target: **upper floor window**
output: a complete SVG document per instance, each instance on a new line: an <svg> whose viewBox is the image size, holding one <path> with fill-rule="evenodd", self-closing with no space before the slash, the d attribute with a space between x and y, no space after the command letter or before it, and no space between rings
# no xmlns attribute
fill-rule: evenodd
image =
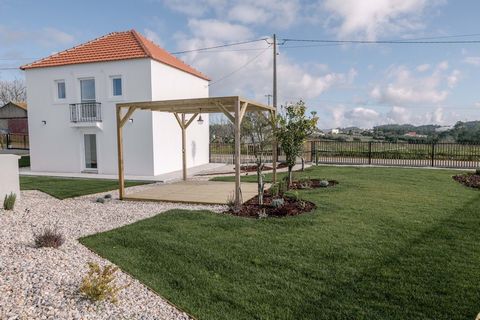
<svg viewBox="0 0 480 320"><path fill-rule="evenodd" d="M66 88L65 81L61 80L60 81L56 81L57 93L57 99L66 99Z"/></svg>
<svg viewBox="0 0 480 320"><path fill-rule="evenodd" d="M118 96L122 96L122 78L117 76L116 77L112 77L112 94L114 97Z"/></svg>
<svg viewBox="0 0 480 320"><path fill-rule="evenodd" d="M96 100L95 93L95 79L91 78L93 79L81 79L80 82L80 90L81 102L93 102Z"/></svg>

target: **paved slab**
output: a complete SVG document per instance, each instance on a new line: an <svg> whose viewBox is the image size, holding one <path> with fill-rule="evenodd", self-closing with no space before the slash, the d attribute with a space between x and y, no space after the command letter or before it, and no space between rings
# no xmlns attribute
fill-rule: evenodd
<svg viewBox="0 0 480 320"><path fill-rule="evenodd" d="M179 182L166 184L158 184L139 192L135 192L126 195L125 200L178 202L185 203L212 204L225 204L229 198L233 197L235 187L235 183L231 182L203 181L183 181ZM257 195L257 183L241 183L243 202L247 201Z"/></svg>

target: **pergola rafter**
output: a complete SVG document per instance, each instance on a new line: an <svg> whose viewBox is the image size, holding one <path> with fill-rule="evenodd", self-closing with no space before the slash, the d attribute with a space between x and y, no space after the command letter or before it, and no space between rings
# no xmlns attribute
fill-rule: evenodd
<svg viewBox="0 0 480 320"><path fill-rule="evenodd" d="M237 96L228 96L226 97L219 97L186 99L153 101L120 103L116 104L117 128L118 164L119 186L120 199L125 198L124 175L123 142L122 128L136 110L146 110L160 112L168 112L173 114L179 125L182 132L182 151L183 173L183 180L187 180L186 139L186 132L188 127L200 113L223 113L234 124L235 138L235 204L239 206L242 202L241 197L240 168L241 124L246 112L258 112L265 116L262 112L269 112L272 127L275 128L276 109L272 107L250 100ZM276 179L277 147L276 140L274 140L272 153L273 163L273 183ZM127 110L126 114L122 116L123 108ZM186 114L192 115L187 121Z"/></svg>

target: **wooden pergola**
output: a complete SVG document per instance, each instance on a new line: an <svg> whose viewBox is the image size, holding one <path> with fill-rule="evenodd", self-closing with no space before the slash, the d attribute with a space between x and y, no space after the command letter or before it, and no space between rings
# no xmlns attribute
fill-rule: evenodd
<svg viewBox="0 0 480 320"><path fill-rule="evenodd" d="M187 180L186 138L187 128L195 119L200 113L223 113L234 125L234 133L235 151L234 155L235 173L235 204L239 206L242 202L241 195L240 170L241 140L241 123L246 112L257 112L265 116L264 112L268 112L273 128L275 127L274 122L276 115L276 108L237 96L227 96L225 97L218 97L187 99L120 103L116 104L117 134L118 156L118 164L119 196L121 200L125 197L124 174L123 143L123 139L122 128L136 110L146 110L160 112L168 112L173 114L179 125L182 132L182 150L183 172L183 180ZM273 172L273 183L276 179L277 147L277 143L274 139L272 152ZM187 114L191 117L187 121Z"/></svg>

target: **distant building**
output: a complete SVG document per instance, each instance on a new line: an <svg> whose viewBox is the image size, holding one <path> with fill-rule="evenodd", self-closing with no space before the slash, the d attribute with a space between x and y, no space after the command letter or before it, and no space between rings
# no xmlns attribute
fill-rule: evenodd
<svg viewBox="0 0 480 320"><path fill-rule="evenodd" d="M11 101L0 107L0 132L7 133L13 133L28 134L27 105L25 102L15 102Z"/></svg>
<svg viewBox="0 0 480 320"><path fill-rule="evenodd" d="M408 132L403 135L406 137L412 137L421 138L425 138L428 136L426 135L418 134L414 131L410 132Z"/></svg>
<svg viewBox="0 0 480 320"><path fill-rule="evenodd" d="M337 128L333 129L331 129L330 132L330 134L339 134L340 132L341 131Z"/></svg>

